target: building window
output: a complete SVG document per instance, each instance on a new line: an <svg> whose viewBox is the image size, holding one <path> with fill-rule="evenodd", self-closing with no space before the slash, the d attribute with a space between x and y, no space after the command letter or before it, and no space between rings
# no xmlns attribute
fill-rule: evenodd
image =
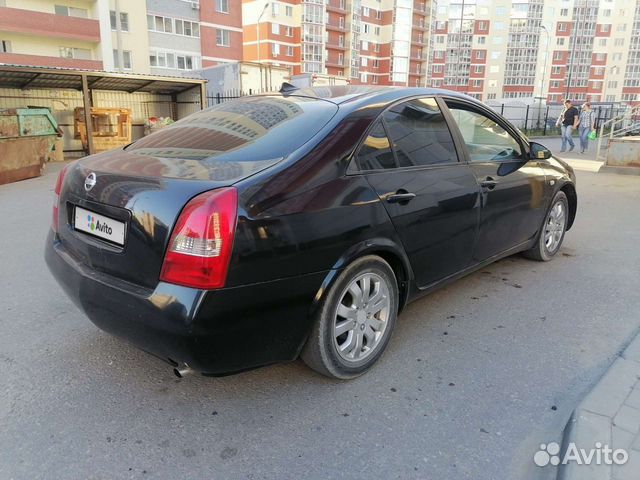
<svg viewBox="0 0 640 480"><path fill-rule="evenodd" d="M480 74L484 73L484 66L480 65L477 65L474 67L475 73Z"/></svg>
<svg viewBox="0 0 640 480"><path fill-rule="evenodd" d="M189 55L181 55L176 55L177 64L177 68L181 70L194 70L198 68L197 57Z"/></svg>
<svg viewBox="0 0 640 480"><path fill-rule="evenodd" d="M90 60L92 59L91 50L82 48L60 47L59 52L60 50L60 57L65 58L75 59Z"/></svg>
<svg viewBox="0 0 640 480"><path fill-rule="evenodd" d="M484 36L480 36L478 37L477 38L478 44L485 44L486 42L486 37Z"/></svg>
<svg viewBox="0 0 640 480"><path fill-rule="evenodd" d="M365 40L362 40L361 43L361 50L366 51L369 49L369 42Z"/></svg>
<svg viewBox="0 0 640 480"><path fill-rule="evenodd" d="M272 16L277 16L279 13L279 5L276 1L271 4L271 8Z"/></svg>
<svg viewBox="0 0 640 480"><path fill-rule="evenodd" d="M175 33L179 35L183 35L193 37L200 37L199 24L200 23L187 21L185 20L175 19Z"/></svg>
<svg viewBox="0 0 640 480"><path fill-rule="evenodd" d="M600 61L605 61L606 59L606 53L596 53L595 56L595 60Z"/></svg>
<svg viewBox="0 0 640 480"><path fill-rule="evenodd" d="M123 70L132 70L132 55L131 51L126 50L122 52L123 54ZM120 66L118 50L114 48L113 53L114 66L117 70L121 68Z"/></svg>
<svg viewBox="0 0 640 480"><path fill-rule="evenodd" d="M224 13L229 13L229 0L216 0L215 3L215 9L217 12Z"/></svg>
<svg viewBox="0 0 640 480"><path fill-rule="evenodd" d="M381 31L380 26L375 26L374 30L374 34L379 36Z"/></svg>
<svg viewBox="0 0 640 480"><path fill-rule="evenodd" d="M562 67L558 66L553 66L552 69L552 74L560 74L561 72Z"/></svg>
<svg viewBox="0 0 640 480"><path fill-rule="evenodd" d="M434 59L443 59L444 57L444 51L442 50L437 50L435 51L434 52Z"/></svg>
<svg viewBox="0 0 640 480"><path fill-rule="evenodd" d="M478 21L478 30L482 31L486 30L486 22L484 21Z"/></svg>
<svg viewBox="0 0 640 480"><path fill-rule="evenodd" d="M604 47L606 47L607 43L607 38L602 38L598 40L598 42L599 46Z"/></svg>
<svg viewBox="0 0 640 480"><path fill-rule="evenodd" d="M292 56L294 55L294 47L292 46L287 46L286 49L286 55L291 57Z"/></svg>
<svg viewBox="0 0 640 480"><path fill-rule="evenodd" d="M220 29L216 29L216 43L218 46L222 46L229 47L230 45L230 34L229 30Z"/></svg>
<svg viewBox="0 0 640 480"><path fill-rule="evenodd" d="M363 33L365 33L365 34L370 32L370 25L366 23L364 23L363 26Z"/></svg>
<svg viewBox="0 0 640 480"><path fill-rule="evenodd" d="M152 31L164 33L173 33L173 22L171 18L162 17L162 16L147 15L147 22L149 31Z"/></svg>
<svg viewBox="0 0 640 480"><path fill-rule="evenodd" d="M568 8L562 8L560 12L560 16L568 16Z"/></svg>
<svg viewBox="0 0 640 480"><path fill-rule="evenodd" d="M557 60L562 60L563 56L563 52L559 51L555 51L553 56L553 60L559 61Z"/></svg>
<svg viewBox="0 0 640 480"><path fill-rule="evenodd" d="M373 59L372 61L372 65L375 69L379 68L379 60L377 59Z"/></svg>
<svg viewBox="0 0 640 480"><path fill-rule="evenodd" d="M1 40L0 43L0 53L11 53L11 41L5 40Z"/></svg>
<svg viewBox="0 0 640 480"><path fill-rule="evenodd" d="M128 13L124 12L120 12L120 29L125 32L129 32L129 20ZM110 13L110 20L111 30L117 30L117 21L116 12L112 10Z"/></svg>
<svg viewBox="0 0 640 480"><path fill-rule="evenodd" d="M441 65L433 65L432 68L432 72L435 73L442 73L443 71L443 65L439 64Z"/></svg>
<svg viewBox="0 0 640 480"><path fill-rule="evenodd" d="M483 50L477 50L475 53L475 59L480 60L484 59L485 57L485 51Z"/></svg>
<svg viewBox="0 0 640 480"><path fill-rule="evenodd" d="M487 99L490 100L496 99L496 93L488 93L487 95Z"/></svg>
<svg viewBox="0 0 640 480"><path fill-rule="evenodd" d="M611 25L609 24L602 24L600 27L601 32L606 33L607 33L610 31L611 27Z"/></svg>
<svg viewBox="0 0 640 480"><path fill-rule="evenodd" d="M288 37L293 37L293 28L289 26L285 26L285 35Z"/></svg>
<svg viewBox="0 0 640 480"><path fill-rule="evenodd" d="M557 26L557 30L560 32L565 32L567 31L566 24L562 22L558 22Z"/></svg>
<svg viewBox="0 0 640 480"><path fill-rule="evenodd" d="M87 9L71 7L67 6L59 5L55 5L55 14L58 15L74 17L83 18L88 18L88 11Z"/></svg>
<svg viewBox="0 0 640 480"><path fill-rule="evenodd" d="M616 38L614 44L616 46L623 46L624 44L624 38Z"/></svg>
<svg viewBox="0 0 640 480"><path fill-rule="evenodd" d="M375 18L378 20L381 20L382 18L382 14L381 10L376 10ZM376 80L378 79L374 77L374 80Z"/></svg>
<svg viewBox="0 0 640 480"><path fill-rule="evenodd" d="M275 57L277 57L280 53L280 44L276 43L272 43L271 46L272 46L271 51L272 55Z"/></svg>
<svg viewBox="0 0 640 480"><path fill-rule="evenodd" d="M288 17L292 17L293 15L293 7L288 5L286 6L285 7L285 15Z"/></svg>
<svg viewBox="0 0 640 480"><path fill-rule="evenodd" d="M565 37L557 37L557 45L559 46L563 46L565 43Z"/></svg>
<svg viewBox="0 0 640 480"><path fill-rule="evenodd" d="M370 8L368 7L362 7L362 16L365 17L369 17L370 15Z"/></svg>
<svg viewBox="0 0 640 480"><path fill-rule="evenodd" d="M379 53L380 51L380 45L379 43L375 43L374 46L374 52Z"/></svg>
<svg viewBox="0 0 640 480"><path fill-rule="evenodd" d="M281 34L280 33L280 25L277 23L272 23L271 26L271 30L272 34L277 35Z"/></svg>

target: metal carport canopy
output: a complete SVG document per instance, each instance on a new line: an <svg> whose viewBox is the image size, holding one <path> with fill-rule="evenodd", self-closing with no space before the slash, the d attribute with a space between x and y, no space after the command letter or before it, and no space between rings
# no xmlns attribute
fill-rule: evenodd
<svg viewBox="0 0 640 480"><path fill-rule="evenodd" d="M143 92L175 96L191 89L199 88L201 108L206 107L206 80L197 78L163 76L117 73L89 70L0 64L0 88L28 89L75 89L83 92L83 103L89 148L89 154L93 153L92 128L90 109L86 106L92 106L90 90L101 90L122 91L130 93Z"/></svg>

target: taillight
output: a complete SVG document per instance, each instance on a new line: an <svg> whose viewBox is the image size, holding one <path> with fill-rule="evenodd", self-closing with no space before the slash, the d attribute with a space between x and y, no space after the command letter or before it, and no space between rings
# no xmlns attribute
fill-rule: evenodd
<svg viewBox="0 0 640 480"><path fill-rule="evenodd" d="M52 227L53 231L57 233L59 228L59 213L60 195L65 176L70 165L71 164L66 164L59 173L56 182L54 190L53 215L52 223Z"/></svg>
<svg viewBox="0 0 640 480"><path fill-rule="evenodd" d="M223 287L225 283L235 235L237 211L237 192L235 188L229 187L207 192L197 196L187 203L180 215L171 235L160 276L161 281L202 289L214 289Z"/></svg>

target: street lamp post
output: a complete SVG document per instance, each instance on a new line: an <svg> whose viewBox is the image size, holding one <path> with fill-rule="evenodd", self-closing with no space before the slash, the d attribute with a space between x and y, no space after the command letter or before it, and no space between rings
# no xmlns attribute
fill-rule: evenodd
<svg viewBox="0 0 640 480"><path fill-rule="evenodd" d="M263 89L263 75L261 62L260 41L260 24L261 20L269 5L269 2L266 2L259 16L256 24L257 44L257 63L259 64L260 80L260 86L261 92Z"/></svg>
<svg viewBox="0 0 640 480"><path fill-rule="evenodd" d="M541 90L539 96L539 103L538 118L537 127L540 128L540 120L542 104L542 99L545 91L544 87L545 83L547 66L550 41L550 37L548 29L544 25L540 25L540 29L544 32L546 37L545 48L544 60L542 73Z"/></svg>

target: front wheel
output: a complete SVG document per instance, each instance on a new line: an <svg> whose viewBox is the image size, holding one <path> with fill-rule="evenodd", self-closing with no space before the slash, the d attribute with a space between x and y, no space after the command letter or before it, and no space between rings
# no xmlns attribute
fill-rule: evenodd
<svg viewBox="0 0 640 480"><path fill-rule="evenodd" d="M548 261L552 259L559 250L562 244L566 230L569 210L567 197L564 192L559 191L555 196L538 235L538 239L535 246L523 253L526 257L540 261Z"/></svg>
<svg viewBox="0 0 640 480"><path fill-rule="evenodd" d="M396 319L398 308L398 288L395 275L388 263L378 256L370 255L358 259L345 268L328 292L319 309L314 326L301 355L302 359L309 367L322 374L333 378L346 379L357 377L369 369L382 354L390 338Z"/></svg>

